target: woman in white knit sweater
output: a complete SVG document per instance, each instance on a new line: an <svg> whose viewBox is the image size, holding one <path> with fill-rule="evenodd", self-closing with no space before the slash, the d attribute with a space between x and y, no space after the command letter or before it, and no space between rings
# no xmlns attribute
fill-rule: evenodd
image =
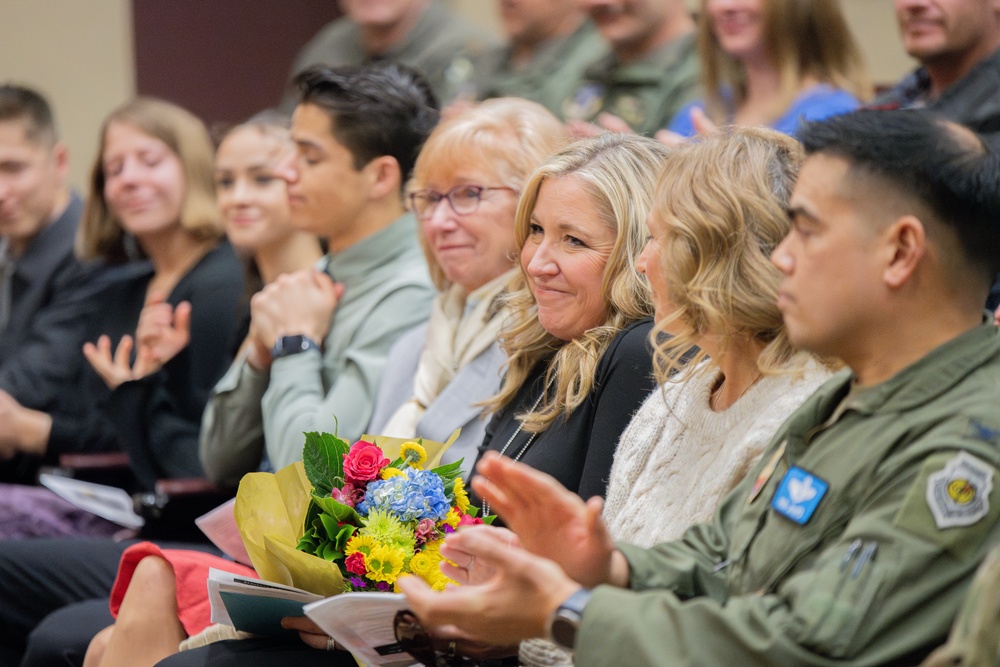
<svg viewBox="0 0 1000 667"><path fill-rule="evenodd" d="M820 362L790 348L776 304L779 273L769 261L770 253L790 228L786 208L802 157L797 141L766 129L743 128L681 146L671 155L659 180L649 224L651 235L639 262L653 289L657 324L654 335L671 334L656 341L656 368L662 391L653 392L633 418L617 447L603 513L614 539L647 546L677 538L692 524L710 520L719 501L746 475L783 421L831 374ZM571 658L546 642L532 640L521 645L521 660L527 666L570 664ZM682 357L695 344L698 353L682 367Z"/></svg>

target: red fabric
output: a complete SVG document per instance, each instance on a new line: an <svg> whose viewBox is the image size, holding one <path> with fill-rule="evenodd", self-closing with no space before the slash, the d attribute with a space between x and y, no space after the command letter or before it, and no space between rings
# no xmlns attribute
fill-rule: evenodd
<svg viewBox="0 0 1000 667"><path fill-rule="evenodd" d="M148 556L159 556L170 564L175 573L178 616L186 632L190 636L198 633L210 624L210 604L207 590L208 568L215 568L246 577L258 578L254 570L242 565L204 552L189 550L161 549L153 543L143 542L129 547L122 555L116 580L111 591L110 608L112 614L116 619L123 599L139 561Z"/></svg>

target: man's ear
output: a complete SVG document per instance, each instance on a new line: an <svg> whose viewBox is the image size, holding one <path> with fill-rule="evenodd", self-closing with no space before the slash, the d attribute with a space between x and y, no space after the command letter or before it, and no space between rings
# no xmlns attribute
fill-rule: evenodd
<svg viewBox="0 0 1000 667"><path fill-rule="evenodd" d="M400 168L396 158L389 156L378 156L365 165L364 170L368 182L370 199L379 200L389 196L398 198L402 185Z"/></svg>
<svg viewBox="0 0 1000 667"><path fill-rule="evenodd" d="M51 150L51 157L57 173L64 182L68 175L69 164L68 151L67 147L63 142L59 141L54 144Z"/></svg>
<svg viewBox="0 0 1000 667"><path fill-rule="evenodd" d="M883 238L888 246L890 257L888 262L883 271L883 278L887 286L891 288L898 288L904 285L912 277L927 251L927 242L924 224L916 216L907 215L899 218L883 231Z"/></svg>

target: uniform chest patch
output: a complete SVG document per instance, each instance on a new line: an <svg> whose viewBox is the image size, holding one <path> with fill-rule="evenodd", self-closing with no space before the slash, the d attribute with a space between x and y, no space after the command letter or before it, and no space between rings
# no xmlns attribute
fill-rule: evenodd
<svg viewBox="0 0 1000 667"><path fill-rule="evenodd" d="M796 523L802 525L808 522L823 497L828 489L828 483L799 467L795 466L789 469L783 478L772 501L772 507L775 511Z"/></svg>
<svg viewBox="0 0 1000 667"><path fill-rule="evenodd" d="M989 513L989 496L992 489L992 478L993 468L977 458L965 452L960 452L941 470L928 476L926 491L926 499L938 529L973 525Z"/></svg>

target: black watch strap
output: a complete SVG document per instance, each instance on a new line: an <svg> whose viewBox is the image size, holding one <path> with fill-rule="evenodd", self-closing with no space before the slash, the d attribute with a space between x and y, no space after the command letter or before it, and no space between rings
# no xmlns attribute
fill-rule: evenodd
<svg viewBox="0 0 1000 667"><path fill-rule="evenodd" d="M278 337L271 351L272 360L301 353L311 349L319 350L320 346L315 340L303 335L290 335Z"/></svg>
<svg viewBox="0 0 1000 667"><path fill-rule="evenodd" d="M556 610L549 619L549 635L551 640L558 645L569 650L574 650L576 643L579 627L582 621L584 610L592 594L591 589L581 588L574 593L564 602Z"/></svg>

